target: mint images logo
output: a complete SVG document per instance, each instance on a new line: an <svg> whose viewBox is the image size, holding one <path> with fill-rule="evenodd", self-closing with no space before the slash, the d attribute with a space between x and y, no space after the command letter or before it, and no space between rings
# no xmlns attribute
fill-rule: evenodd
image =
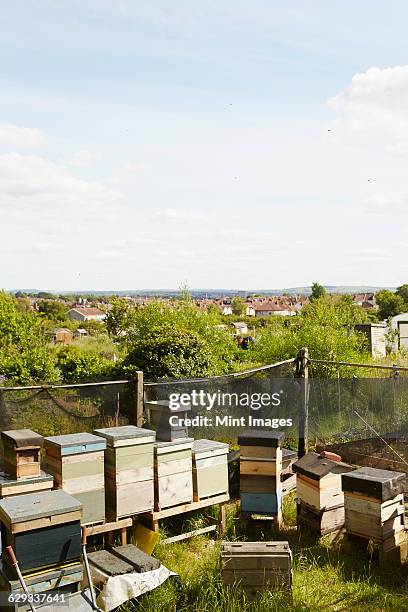
<svg viewBox="0 0 408 612"><path fill-rule="evenodd" d="M254 410L258 410L262 408L277 407L281 405L281 394L277 392L272 394L268 393L233 393L223 392L219 390L212 393L201 390L192 390L191 392L185 393L171 393L169 396L169 406L171 410L176 411L189 407L203 408L209 411L214 408L225 408L246 407Z"/></svg>

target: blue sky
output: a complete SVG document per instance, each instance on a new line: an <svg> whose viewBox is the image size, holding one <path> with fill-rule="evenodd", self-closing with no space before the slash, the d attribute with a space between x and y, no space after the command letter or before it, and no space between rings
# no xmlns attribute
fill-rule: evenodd
<svg viewBox="0 0 408 612"><path fill-rule="evenodd" d="M0 10L0 286L75 289L173 288L185 283L194 288L266 288L305 285L316 279L325 284L355 284L398 285L408 280L407 248L408 186L408 64L406 41L407 8L404 2L349 1L313 2L239 1L85 1L2 1Z"/></svg>

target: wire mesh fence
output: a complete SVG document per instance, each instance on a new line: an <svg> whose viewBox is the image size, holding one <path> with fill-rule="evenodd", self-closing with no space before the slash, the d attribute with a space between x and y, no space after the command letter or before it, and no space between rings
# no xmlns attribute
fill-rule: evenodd
<svg viewBox="0 0 408 612"><path fill-rule="evenodd" d="M293 359L281 363L254 369L244 373L200 379L178 380L168 380L145 384L144 389L145 402L169 402L176 412L183 414L183 406L188 405L189 409L185 416L192 422L188 428L190 437L215 439L236 445L238 434L249 427L264 428L266 420L271 420L265 428L276 429L284 427L283 422L291 418L292 422L288 429L288 434L295 444L298 433L297 420L297 410L293 410L298 403L299 387L294 378ZM168 419L168 415L163 412L163 419Z"/></svg>
<svg viewBox="0 0 408 612"><path fill-rule="evenodd" d="M402 471L408 471L408 378L391 376L379 378L359 378L331 380L327 379L310 379L309 388L309 427L310 443L320 449L327 449L339 452L344 460L357 464Z"/></svg>
<svg viewBox="0 0 408 612"><path fill-rule="evenodd" d="M381 377L356 376L341 378L337 362L330 362L330 377L308 377L308 448L337 450L345 460L361 465L374 465L390 469L408 470L408 376L398 374L398 368L381 371L373 364L375 374L382 373ZM171 401L177 406L183 397L191 407L189 435L195 438L209 438L236 444L240 432L251 427L257 429L273 429L285 432L286 446L296 450L301 429L301 384L295 376L295 359L239 373L209 378L144 382L144 402ZM46 435L91 431L95 428L136 423L137 407L137 392L134 380L60 386L17 388L0 387L0 430L29 428Z"/></svg>
<svg viewBox="0 0 408 612"><path fill-rule="evenodd" d="M133 424L135 419L135 386L133 381L115 381L107 383L90 384L14 389L0 388L0 426L1 430L28 428L45 435L53 435L80 432L89 432L98 427L105 427L123 424Z"/></svg>

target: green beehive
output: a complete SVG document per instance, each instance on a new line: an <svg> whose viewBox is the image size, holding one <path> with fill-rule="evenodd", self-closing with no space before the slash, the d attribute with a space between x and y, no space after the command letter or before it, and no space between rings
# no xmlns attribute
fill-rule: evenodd
<svg viewBox="0 0 408 612"><path fill-rule="evenodd" d="M205 439L194 440L193 451L193 483L194 501L221 494L227 494L229 490L228 475L228 455L229 445L224 443Z"/></svg>
<svg viewBox="0 0 408 612"><path fill-rule="evenodd" d="M77 433L65 435L48 437L44 439L44 445L46 452L46 470L54 476L55 486L62 489L80 501L83 507L82 524L86 525L100 522L105 520L104 460L104 451L106 447L106 441L95 435L88 433Z"/></svg>
<svg viewBox="0 0 408 612"><path fill-rule="evenodd" d="M105 454L105 479L107 515L110 520L114 520L153 510L154 503L154 488L153 469L155 432L150 430L136 427L132 425L93 430L95 434L105 439L107 443Z"/></svg>
<svg viewBox="0 0 408 612"><path fill-rule="evenodd" d="M155 446L155 506L156 510L160 510L185 503L192 502L193 498L192 457L192 451L194 440L191 438L184 438L184 439L171 442L157 442Z"/></svg>

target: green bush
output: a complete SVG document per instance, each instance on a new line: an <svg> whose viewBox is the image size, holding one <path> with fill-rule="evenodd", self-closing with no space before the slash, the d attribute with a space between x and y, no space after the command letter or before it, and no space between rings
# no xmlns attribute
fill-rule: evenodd
<svg viewBox="0 0 408 612"><path fill-rule="evenodd" d="M64 346L57 354L57 365L62 375L64 381L74 382L88 380L105 379L116 374L116 367L113 361L107 359L97 352L93 351L84 352L76 346Z"/></svg>
<svg viewBox="0 0 408 612"><path fill-rule="evenodd" d="M129 354L126 364L136 363L135 355L141 354L142 346L146 344L145 355L152 354L152 361L146 357L145 362L154 364L153 345L159 347L161 363L164 364L164 352L166 345L169 351L169 355L164 366L157 367L157 371L172 372L164 375L178 376L191 375L188 371L194 372L201 377L206 372L213 374L221 374L237 369L240 352L229 330L219 328L220 321L219 314L213 311L209 313L199 310L188 296L184 296L174 304L156 300L141 308L131 308L126 304L120 304L116 303L118 320L123 313L124 317L115 328L121 331L121 344L125 346ZM179 336L183 338L184 345L191 345L200 341L205 354L201 365L197 356L190 367L184 362L178 366L173 362L174 358L175 348L178 344L177 340ZM179 355L189 354L190 348L185 351L180 347L176 350Z"/></svg>
<svg viewBox="0 0 408 612"><path fill-rule="evenodd" d="M174 378L208 376L218 373L222 367L207 342L196 332L160 326L155 326L146 333L140 341L135 343L124 360L125 369L129 372L136 370L142 370L148 378L157 378L170 377Z"/></svg>

